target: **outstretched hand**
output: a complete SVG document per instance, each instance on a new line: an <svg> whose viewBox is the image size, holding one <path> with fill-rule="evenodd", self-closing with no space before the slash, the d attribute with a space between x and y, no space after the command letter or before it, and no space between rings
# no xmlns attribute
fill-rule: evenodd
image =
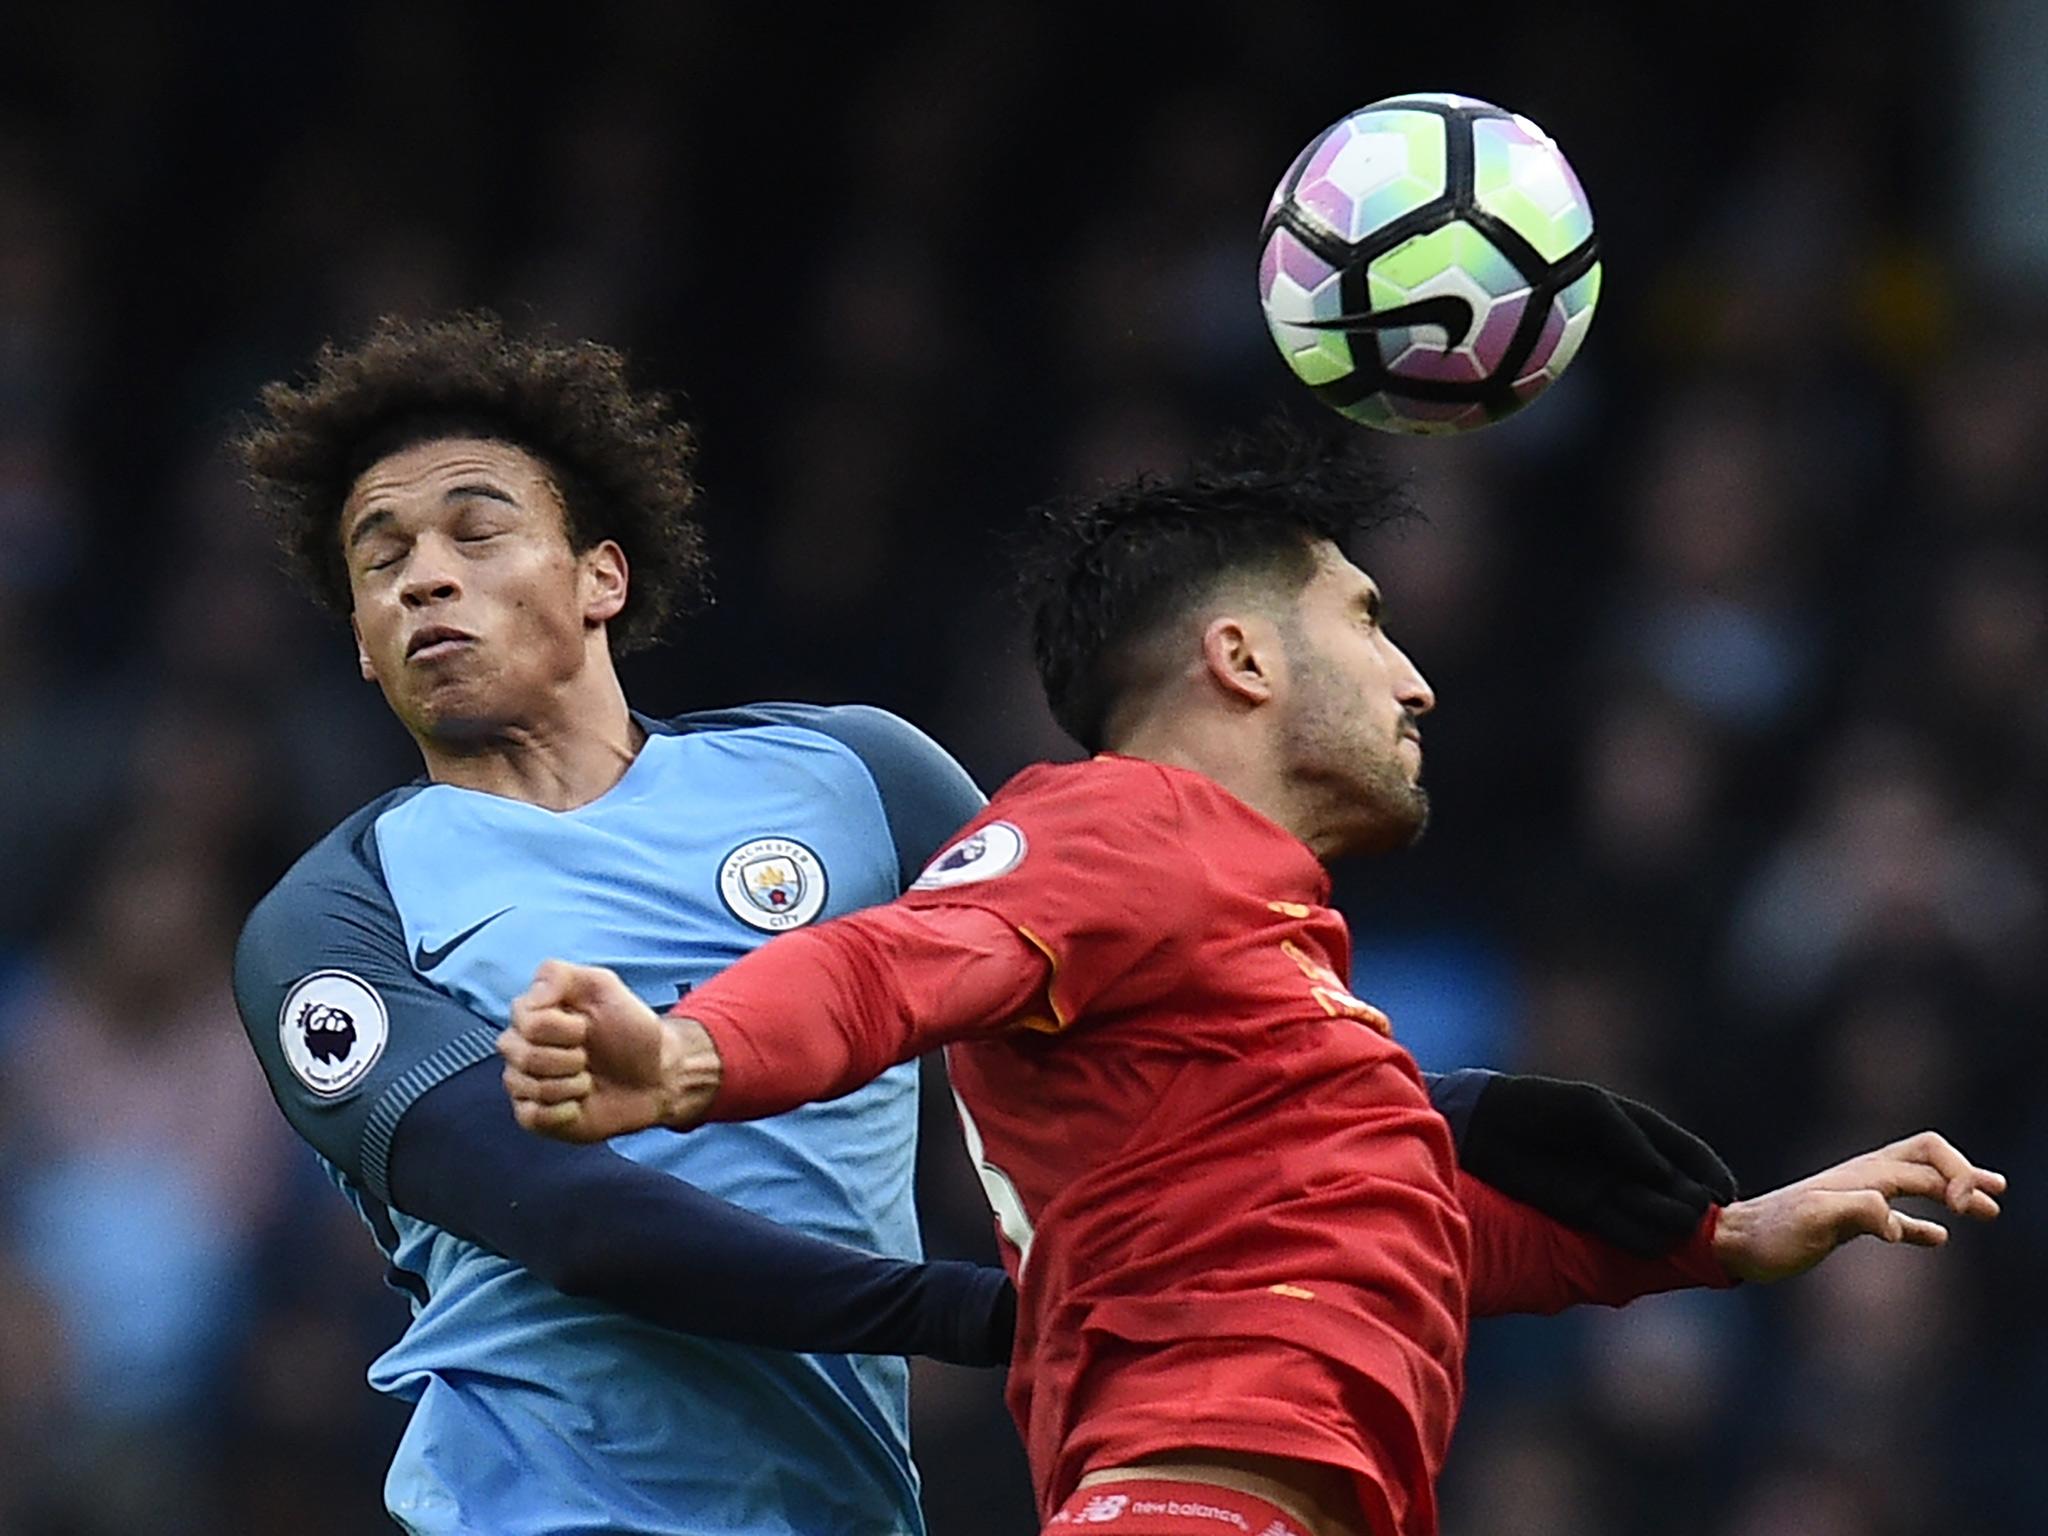
<svg viewBox="0 0 2048 1536"><path fill-rule="evenodd" d="M1949 1239L1944 1225L1897 1210L1891 1203L1902 1195L1938 1200L1957 1215L1984 1222L1997 1218L2007 1182L2003 1175L1974 1165L1940 1134L1928 1131L1851 1159L1784 1188L1724 1207L1713 1237L1714 1253L1729 1273L1742 1280L1770 1282L1802 1274L1847 1242L1865 1235L1920 1247L1938 1247Z"/></svg>
<svg viewBox="0 0 2048 1536"><path fill-rule="evenodd" d="M498 1050L507 1063L502 1077L518 1123L525 1129L563 1141L590 1143L680 1119L673 1089L678 1055L684 1045L670 1021L664 1022L609 969L551 960L540 966L530 987L513 1002L511 1027L498 1037Z"/></svg>

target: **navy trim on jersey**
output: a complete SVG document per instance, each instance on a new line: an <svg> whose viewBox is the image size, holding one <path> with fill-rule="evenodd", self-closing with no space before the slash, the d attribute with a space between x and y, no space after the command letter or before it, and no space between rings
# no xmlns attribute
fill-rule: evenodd
<svg viewBox="0 0 2048 1536"><path fill-rule="evenodd" d="M391 1144L400 1120L420 1097L466 1067L495 1058L499 1026L481 1023L475 1030L443 1045L403 1074L381 1093L363 1128L360 1158L363 1182L371 1188L388 1189Z"/></svg>
<svg viewBox="0 0 2048 1536"><path fill-rule="evenodd" d="M421 1096L392 1147L396 1208L513 1260L559 1291L603 1301L677 1331L784 1349L832 1352L820 1365L885 1445L896 1438L841 1354L921 1354L967 1364L1002 1364L1010 1349L1007 1281L1000 1270L956 1262L923 1263L869 1253L787 1228L600 1146L566 1146L519 1130L506 1104L495 1065L479 1061Z"/></svg>

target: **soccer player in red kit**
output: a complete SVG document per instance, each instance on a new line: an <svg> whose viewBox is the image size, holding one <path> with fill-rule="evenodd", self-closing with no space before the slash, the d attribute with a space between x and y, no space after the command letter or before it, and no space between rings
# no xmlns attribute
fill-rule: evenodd
<svg viewBox="0 0 2048 1536"><path fill-rule="evenodd" d="M1427 820L1419 726L1435 697L1383 627L1379 589L1342 551L1346 538L1387 504L1375 480L1343 453L1281 433L1237 443L1175 482L1142 480L1043 517L1036 560L1035 655L1054 712L1095 757L1019 773L899 901L781 937L699 988L664 1021L603 970L550 962L515 1006L505 1081L523 1126L572 1140L765 1116L849 1091L887 1067L941 1044L1021 1303L1010 1396L1049 1529L1103 1524L1126 1536L1431 1536L1435 1485L1459 1406L1468 1318L1796 1274L1857 1234L1934 1246L1945 1229L1892 1209L1895 1195L1937 1196L1965 1215L1993 1217L2004 1181L1927 1132L1765 1196L1709 1208L1676 1251L1640 1258L1515 1202L1458 1168L1456 1139L1384 1015L1351 992L1348 930L1330 905L1327 861L1406 846Z"/></svg>

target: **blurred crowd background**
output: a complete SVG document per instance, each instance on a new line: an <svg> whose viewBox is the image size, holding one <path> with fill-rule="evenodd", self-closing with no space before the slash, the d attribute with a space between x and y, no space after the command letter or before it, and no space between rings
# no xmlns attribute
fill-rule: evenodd
<svg viewBox="0 0 2048 1536"><path fill-rule="evenodd" d="M626 672L635 703L657 713L763 698L875 701L917 720L992 787L1029 759L1072 754L1038 702L1004 590L999 537L1031 500L1181 457L1277 405L1313 411L1264 336L1253 286L1258 213L1296 148L1345 110L1401 89L1457 89L1529 113L1559 138L1591 193L1607 260L1601 312L1570 375L1530 413L1469 439L1394 444L1430 519L1363 552L1441 702L1429 730L1436 827L1412 853L1343 875L1361 994L1387 1008L1425 1066L1475 1063L1596 1078L1663 1106L1715 1140L1753 1191L1928 1124L2015 1179L2007 1219L1936 1256L1861 1244L1798 1284L1475 1329L1470 1403L1444 1486L1448 1536L2018 1536L2046 1510L2048 1118L2038 1113L2048 1004L2048 14L2038 2L1775 7L1679 21L1656 7L960 3L811 14L695 2L449 11L411 3L164 7L77 0L0 17L0 1536L336 1535L385 1529L378 1489L401 1414L363 1385L363 1368L404 1323L370 1240L275 1113L232 1011L227 964L240 916L301 849L418 763L332 625L287 587L218 444L258 385L380 316L478 304L622 345L698 422L719 602ZM1025 1536L1037 1527L994 1375L919 1366L915 1425L935 1536ZM990 1256L986 1217L941 1094L928 1095L926 1225L935 1252Z"/></svg>

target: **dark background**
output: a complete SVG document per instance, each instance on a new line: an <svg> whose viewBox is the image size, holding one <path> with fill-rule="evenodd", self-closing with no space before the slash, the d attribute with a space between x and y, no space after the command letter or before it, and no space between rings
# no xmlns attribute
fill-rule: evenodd
<svg viewBox="0 0 2048 1536"><path fill-rule="evenodd" d="M1656 1102L1711 1136L1755 1190L1929 1124L2016 1180L2006 1220L1936 1256L1860 1244L1795 1285L1475 1329L1470 1402L1443 1488L1449 1536L2000 1536L2039 1529L2048 1380L2040 1029L2048 1001L2048 556L2039 507L2048 481L2048 18L2039 4L1403 8L1272 0L1258 6L957 4L836 13L690 3L457 12L407 3L162 8L79 2L0 18L0 1536L373 1531L397 1415L361 1378L404 1318L371 1245L271 1107L228 1000L227 959L241 914L300 849L418 764L332 625L286 587L218 444L257 386L376 317L479 303L621 345L697 422L719 603L626 671L633 701L657 713L768 697L874 701L916 719L992 786L1033 757L1068 754L1024 668L995 539L1031 500L1183 455L1278 403L1313 410L1264 337L1253 284L1258 213L1299 145L1348 109L1399 90L1456 89L1526 112L1558 137L1592 195L1607 267L1600 314L1567 380L1526 415L1466 440L1395 444L1431 521L1363 552L1441 702L1429 734L1437 824L1423 847L1340 878L1359 943L1355 981L1429 1066L1473 1062L1596 1077ZM1036 1530L994 1377L920 1367L915 1426L936 1536ZM939 1093L925 1136L932 1249L988 1255L987 1221Z"/></svg>

